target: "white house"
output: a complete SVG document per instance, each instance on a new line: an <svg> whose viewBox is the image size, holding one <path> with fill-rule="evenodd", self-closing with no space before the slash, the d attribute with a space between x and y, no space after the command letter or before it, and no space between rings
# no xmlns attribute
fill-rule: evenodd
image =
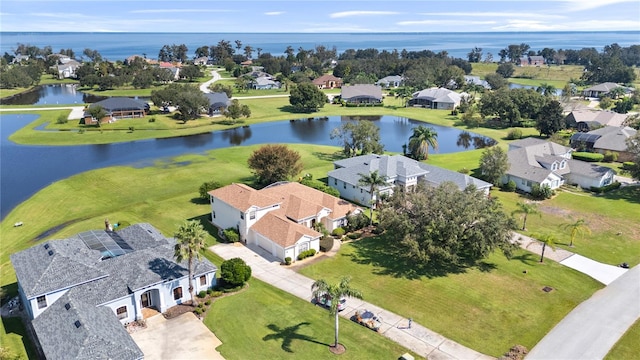
<svg viewBox="0 0 640 360"><path fill-rule="evenodd" d="M420 181L432 186L437 186L446 181L455 183L461 190L472 185L488 194L492 184L464 174L420 162L401 155L383 155L369 154L336 161L334 163L334 169L328 173L328 185L340 192L341 197L365 206L370 206L376 202L377 194L384 195L390 195L397 186L407 190L415 187ZM358 184L363 174L367 175L375 171L384 178L387 184L378 188L372 195L369 188Z"/></svg>
<svg viewBox="0 0 640 360"><path fill-rule="evenodd" d="M439 109L452 110L459 106L464 96L471 96L465 93L459 93L443 88L438 88L434 87L434 88L425 89L414 93L409 101L409 106L419 106L432 109Z"/></svg>
<svg viewBox="0 0 640 360"><path fill-rule="evenodd" d="M232 228L238 230L241 240L249 244L255 244L282 260L288 257L295 260L301 252L311 249L319 250L319 242L322 234L313 228L320 222L329 231L347 224L347 216L362 211L353 204L320 191L295 182L282 182L273 184L261 190L257 190L243 184L232 184L209 192L211 204L211 215L212 223L221 230Z"/></svg>
<svg viewBox="0 0 640 360"><path fill-rule="evenodd" d="M122 325L143 318L148 307L161 312L190 299L187 262L177 263L173 258L175 240L166 238L150 224L136 224L117 231L101 230L84 232L63 240L52 240L11 255L11 261L16 271L19 295L26 312L30 318L41 348L47 359L81 359L100 358L141 359L142 354ZM194 263L195 292L208 289L216 283L216 267L205 259Z"/></svg>
<svg viewBox="0 0 640 360"><path fill-rule="evenodd" d="M377 81L375 84L384 88L396 88L403 85L404 83L404 77L403 77L399 75L393 75L391 76L387 76Z"/></svg>

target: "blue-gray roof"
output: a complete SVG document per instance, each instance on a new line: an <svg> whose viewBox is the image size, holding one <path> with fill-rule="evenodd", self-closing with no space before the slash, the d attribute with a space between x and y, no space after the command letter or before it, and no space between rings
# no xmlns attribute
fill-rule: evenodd
<svg viewBox="0 0 640 360"><path fill-rule="evenodd" d="M113 97L115 98L110 98L94 103L90 107L98 106L102 106L105 110L109 112L125 110L149 110L149 104L139 99L135 99L124 97Z"/></svg>

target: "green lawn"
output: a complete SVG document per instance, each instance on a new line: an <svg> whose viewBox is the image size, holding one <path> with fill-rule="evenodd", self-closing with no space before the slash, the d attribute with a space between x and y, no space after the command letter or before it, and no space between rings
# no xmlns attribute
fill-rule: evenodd
<svg viewBox="0 0 640 360"><path fill-rule="evenodd" d="M37 355L34 349L33 345L28 336L24 325L19 317L6 318L2 316L0 327L0 334L2 335L0 338L0 347L5 348L17 359L36 359ZM15 359L12 357L8 357L5 359Z"/></svg>
<svg viewBox="0 0 640 360"><path fill-rule="evenodd" d="M253 279L249 283L249 287L246 291L215 301L207 313L204 323L213 331L223 344L216 349L228 360L252 358L271 359L335 359L336 355L331 354L327 346L334 342L334 318L323 308L315 306L283 291L267 285L261 281ZM348 350L339 359L395 359L408 350L383 336L345 319L341 319L339 340Z"/></svg>
<svg viewBox="0 0 640 360"><path fill-rule="evenodd" d="M375 304L409 318L451 339L471 348L492 356L499 356L518 343L530 349L558 322L577 305L603 286L587 276L553 262L538 263L536 256L521 249L510 262L501 254L493 254L477 268L469 268L465 272L442 275L436 268L424 273L416 273L410 262L397 261L387 245L387 241L394 241L391 236L365 239L343 245L336 257L316 263L300 270L302 274L315 279L321 278L334 282L346 273L353 277L352 285L363 292L364 298ZM556 289L549 294L541 290L545 285Z"/></svg>
<svg viewBox="0 0 640 360"><path fill-rule="evenodd" d="M640 355L640 320L637 320L634 324L614 346L604 359L606 360L616 360L637 359Z"/></svg>

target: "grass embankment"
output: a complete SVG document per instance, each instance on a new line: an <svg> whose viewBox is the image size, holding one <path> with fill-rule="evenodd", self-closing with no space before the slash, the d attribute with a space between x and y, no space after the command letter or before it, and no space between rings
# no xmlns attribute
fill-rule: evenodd
<svg viewBox="0 0 640 360"><path fill-rule="evenodd" d="M265 359L333 359L337 358L328 349L328 345L334 342L334 319L325 309L303 301L283 291L268 285L258 280L253 279L249 283L249 287L246 291L215 301L208 312L204 322L216 335L223 344L216 349L227 359L242 359L259 357ZM339 359L396 359L407 350L390 340L353 322L340 318L340 340L347 350Z"/></svg>
<svg viewBox="0 0 640 360"><path fill-rule="evenodd" d="M640 320L637 320L632 326L614 346L604 359L606 360L635 359L637 359L640 353Z"/></svg>
<svg viewBox="0 0 640 360"><path fill-rule="evenodd" d="M499 356L516 344L524 345L530 349L558 322L577 305L603 286L591 278L551 261L539 265L537 256L522 250L518 251L512 260L508 260L501 254L493 254L476 268L444 276L415 273L412 264L394 260L394 256L389 256L388 242L393 241L392 236L365 239L343 245L336 257L302 268L301 273L315 279L322 278L333 282L345 274L353 276L353 286L362 290L365 299L417 322L468 347L493 356ZM541 290L545 285L556 289L549 294Z"/></svg>

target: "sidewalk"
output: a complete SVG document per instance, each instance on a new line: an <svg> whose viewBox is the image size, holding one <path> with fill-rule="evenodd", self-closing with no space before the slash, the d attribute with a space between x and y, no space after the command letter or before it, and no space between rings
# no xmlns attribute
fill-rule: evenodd
<svg viewBox="0 0 640 360"><path fill-rule="evenodd" d="M413 321L411 328L407 328L407 319L401 316L359 299L348 299L346 309L339 315L348 319L358 311L369 310L381 319L383 324L380 333L384 336L420 355L433 359L458 359L462 360L491 359L493 358L477 352L450 340L437 333ZM220 244L209 248L224 259L239 257L252 267L252 275L258 279L290 293L306 301L311 301L311 286L314 281L287 268L280 265L280 261L260 248L254 246L248 247L238 243L234 244Z"/></svg>

